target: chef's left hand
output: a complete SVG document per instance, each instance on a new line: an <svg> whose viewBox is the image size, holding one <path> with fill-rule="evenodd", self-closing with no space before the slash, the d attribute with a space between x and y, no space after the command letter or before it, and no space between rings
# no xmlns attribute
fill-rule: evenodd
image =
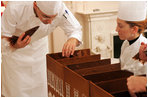
<svg viewBox="0 0 148 98"><path fill-rule="evenodd" d="M144 61L147 61L147 55L143 52L147 50L147 44L146 44L143 42L142 41L139 51L139 58Z"/></svg>
<svg viewBox="0 0 148 98"><path fill-rule="evenodd" d="M63 56L68 57L69 57L69 56L74 54L75 48L78 44L80 42L75 38L71 38L68 40L67 41L64 45L62 51L62 56L65 57Z"/></svg>

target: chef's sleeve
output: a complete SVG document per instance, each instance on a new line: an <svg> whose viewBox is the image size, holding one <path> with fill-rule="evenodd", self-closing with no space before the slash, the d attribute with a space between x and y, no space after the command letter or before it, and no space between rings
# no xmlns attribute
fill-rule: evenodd
<svg viewBox="0 0 148 98"><path fill-rule="evenodd" d="M8 5L5 10L2 16L1 21L1 34L2 38L1 43L2 47L1 45L2 53L4 55L10 55L12 51L13 53L14 49L11 48L10 44L6 38L3 38L3 36L7 37L11 37L13 34L14 32L15 34L16 27L17 21L16 23L17 19L16 21L17 17L15 13L15 9L14 11L13 8Z"/></svg>
<svg viewBox="0 0 148 98"><path fill-rule="evenodd" d="M11 37L13 33L15 33L17 21L16 18L17 20L17 15L15 13L15 9L14 11L12 7L8 5L5 10L2 16L1 23L1 35L4 36Z"/></svg>
<svg viewBox="0 0 148 98"><path fill-rule="evenodd" d="M63 7L61 11L62 15L61 13L60 27L66 32L64 33L68 36L68 40L70 38L76 38L79 42L79 46L82 42L82 29L81 31L82 27L80 24L70 11L64 4L63 2Z"/></svg>

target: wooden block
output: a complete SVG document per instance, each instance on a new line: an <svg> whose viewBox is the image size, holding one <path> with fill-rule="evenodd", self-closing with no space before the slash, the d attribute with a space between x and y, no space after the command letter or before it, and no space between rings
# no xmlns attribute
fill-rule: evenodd
<svg viewBox="0 0 148 98"><path fill-rule="evenodd" d="M128 92L127 86L126 83L127 76L128 78L131 74L132 75L134 74L125 70L122 70L118 69L120 70L108 72L97 74L90 75L84 76L84 78L91 81L100 87L114 96L119 97L123 97L123 96L127 97L125 96L129 97L130 95Z"/></svg>
<svg viewBox="0 0 148 98"><path fill-rule="evenodd" d="M111 64L111 60L109 59L104 59L102 60L101 60L93 62L81 63L77 64L69 65L67 67L73 70L76 70L85 68L99 66L100 64L100 66L108 64Z"/></svg>
<svg viewBox="0 0 148 98"><path fill-rule="evenodd" d="M94 67L90 66L91 67L80 69L74 71L82 76L91 75L92 74L96 74L108 72L120 70L120 64L119 63L117 64L113 64L103 65L99 65Z"/></svg>
<svg viewBox="0 0 148 98"><path fill-rule="evenodd" d="M52 95L57 96L61 97L59 96L65 96L64 93L65 95L64 91L65 93L64 89L65 91L64 86L64 65L61 64L52 58L48 55L46 55L47 59L47 78L48 86L48 90L51 91Z"/></svg>
<svg viewBox="0 0 148 98"><path fill-rule="evenodd" d="M131 97L128 91L124 91L122 92L121 92L113 94L112 95L116 97Z"/></svg>
<svg viewBox="0 0 148 98"><path fill-rule="evenodd" d="M127 71L121 70L116 70L118 71L105 72L106 73L95 74L84 76L82 76L86 79L91 81L95 83L103 81L112 80L113 79L124 78L125 76L125 78L130 76L134 74L132 73Z"/></svg>
<svg viewBox="0 0 148 98"><path fill-rule="evenodd" d="M105 81L100 82L98 83L94 83L97 85L107 91L112 94L123 92L128 91L127 84L126 86L127 80L127 78L118 78L120 79L116 79Z"/></svg>
<svg viewBox="0 0 148 98"><path fill-rule="evenodd" d="M81 50L77 50L75 51L73 56L70 56L70 58L76 57L89 56L90 54L90 49L85 49ZM67 57L62 57L62 52L60 52L58 53L48 54L49 56L56 60L59 59L65 59Z"/></svg>
<svg viewBox="0 0 148 98"><path fill-rule="evenodd" d="M48 55L46 55L47 57L47 68L48 70L52 70L52 72L53 72L57 75L63 77L64 77L64 65L61 64L52 58ZM63 75L61 73L62 71Z"/></svg>
<svg viewBox="0 0 148 98"><path fill-rule="evenodd" d="M63 97L61 96L59 96L61 95L57 93L56 90L55 90L48 85L48 97L54 97L52 96L58 97L60 97L58 96Z"/></svg>
<svg viewBox="0 0 148 98"><path fill-rule="evenodd" d="M66 67L65 66L64 73L65 78L64 79L67 86L66 89L66 97L88 97L89 95L89 81L85 79L73 71Z"/></svg>
<svg viewBox="0 0 148 98"><path fill-rule="evenodd" d="M90 81L89 86L90 84L90 97L112 97L112 95L101 88L93 83L93 82Z"/></svg>
<svg viewBox="0 0 148 98"><path fill-rule="evenodd" d="M96 55L92 55L88 56L76 57L70 58L58 59L57 61L62 64L65 65L69 65L76 64L89 62L96 61L100 60L100 54Z"/></svg>
<svg viewBox="0 0 148 98"><path fill-rule="evenodd" d="M135 96L140 97L147 97L147 92L140 92L135 94L137 95Z"/></svg>
<svg viewBox="0 0 148 98"><path fill-rule="evenodd" d="M126 79L131 75L133 75L133 73L126 71L121 70L119 62L118 64L111 64L111 60L110 59L98 60L100 59L100 55L90 55L90 51L89 49L85 49L83 50L77 50L74 55L69 58L63 58L61 53L47 54L47 69L48 85L48 89L52 92L54 96L59 97L67 96L68 97L77 97L75 96L84 97L89 97L87 96L94 97L108 97L115 96L119 97L130 96L126 85Z"/></svg>

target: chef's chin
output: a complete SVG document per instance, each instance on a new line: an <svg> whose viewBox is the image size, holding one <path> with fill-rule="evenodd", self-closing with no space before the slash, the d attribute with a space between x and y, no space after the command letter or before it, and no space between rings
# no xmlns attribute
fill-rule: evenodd
<svg viewBox="0 0 148 98"><path fill-rule="evenodd" d="M119 36L120 40L125 40L123 37Z"/></svg>
<svg viewBox="0 0 148 98"><path fill-rule="evenodd" d="M47 22L42 22L45 24L50 24Z"/></svg>

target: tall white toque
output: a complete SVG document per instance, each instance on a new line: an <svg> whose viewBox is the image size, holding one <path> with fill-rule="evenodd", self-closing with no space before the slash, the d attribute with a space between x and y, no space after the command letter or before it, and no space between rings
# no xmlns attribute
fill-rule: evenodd
<svg viewBox="0 0 148 98"><path fill-rule="evenodd" d="M126 21L142 21L146 19L146 15L147 11L146 12L147 8L147 2L145 1L122 1L119 3L119 7L118 18Z"/></svg>
<svg viewBox="0 0 148 98"><path fill-rule="evenodd" d="M54 15L60 12L60 10L62 6L62 1L36 1L37 5L41 11L48 15Z"/></svg>

